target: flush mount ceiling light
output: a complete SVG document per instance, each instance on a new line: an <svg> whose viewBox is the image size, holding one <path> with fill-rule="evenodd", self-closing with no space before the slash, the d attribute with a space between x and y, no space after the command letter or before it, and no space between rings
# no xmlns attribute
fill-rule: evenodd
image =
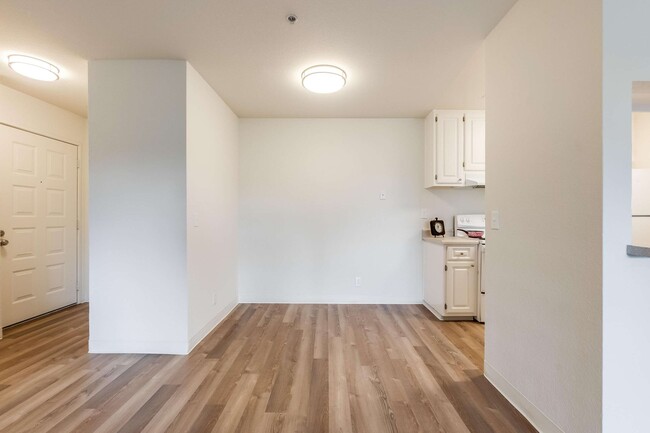
<svg viewBox="0 0 650 433"><path fill-rule="evenodd" d="M302 85L308 90L315 93L319 93L323 94L337 92L345 86L347 78L346 72L336 66L328 65L316 65L304 70L302 74Z"/></svg>
<svg viewBox="0 0 650 433"><path fill-rule="evenodd" d="M10 68L19 74L34 79L42 81L55 81L59 79L60 70L55 66L43 60L29 56L21 55L8 55L8 64Z"/></svg>

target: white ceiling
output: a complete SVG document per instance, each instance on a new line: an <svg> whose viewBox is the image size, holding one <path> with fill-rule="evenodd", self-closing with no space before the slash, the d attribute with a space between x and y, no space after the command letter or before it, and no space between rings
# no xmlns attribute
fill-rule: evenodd
<svg viewBox="0 0 650 433"><path fill-rule="evenodd" d="M87 59L162 58L187 59L240 117L422 117L436 105L436 99L477 49L484 38L517 0L107 0L3 0L0 4L0 83L84 115L87 109ZM329 63L342 67L348 73L348 84L340 93L327 95L311 94L302 88L299 79L302 70L313 64ZM6 66L6 55L13 52L25 53L51 61L62 69L62 79L53 83L41 83L18 76ZM298 23L291 25L285 20L289 12L298 15Z"/></svg>

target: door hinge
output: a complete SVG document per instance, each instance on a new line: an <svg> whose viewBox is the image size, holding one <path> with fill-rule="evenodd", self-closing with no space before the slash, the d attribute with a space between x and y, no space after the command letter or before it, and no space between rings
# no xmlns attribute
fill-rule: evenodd
<svg viewBox="0 0 650 433"><path fill-rule="evenodd" d="M463 122L466 122L466 117L464 114L463 118Z"/></svg>
<svg viewBox="0 0 650 433"><path fill-rule="evenodd" d="M446 264L445 266L445 271L449 270L448 269L448 267Z"/></svg>
<svg viewBox="0 0 650 433"><path fill-rule="evenodd" d="M438 122L438 116L435 116L435 122Z"/></svg>
<svg viewBox="0 0 650 433"><path fill-rule="evenodd" d="M444 307L444 309L447 310L447 305L445 302Z"/></svg>
<svg viewBox="0 0 650 433"><path fill-rule="evenodd" d="M435 178L436 182L438 180L438 176L436 173Z"/></svg>
<svg viewBox="0 0 650 433"><path fill-rule="evenodd" d="M464 168L466 167L466 163L464 161L462 164L463 169Z"/></svg>
<svg viewBox="0 0 650 433"><path fill-rule="evenodd" d="M77 220L76 223L76 229L79 230L79 220Z"/></svg>

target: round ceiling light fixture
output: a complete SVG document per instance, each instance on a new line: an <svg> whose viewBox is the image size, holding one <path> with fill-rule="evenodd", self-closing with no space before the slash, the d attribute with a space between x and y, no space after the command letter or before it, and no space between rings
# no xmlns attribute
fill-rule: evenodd
<svg viewBox="0 0 650 433"><path fill-rule="evenodd" d="M42 81L55 81L59 79L60 70L55 66L43 60L29 56L16 54L8 56L8 64L10 68L19 74L26 77Z"/></svg>
<svg viewBox="0 0 650 433"><path fill-rule="evenodd" d="M304 70L301 77L303 87L312 92L324 94L337 92L345 86L347 78L346 72L336 66L328 65L316 65Z"/></svg>

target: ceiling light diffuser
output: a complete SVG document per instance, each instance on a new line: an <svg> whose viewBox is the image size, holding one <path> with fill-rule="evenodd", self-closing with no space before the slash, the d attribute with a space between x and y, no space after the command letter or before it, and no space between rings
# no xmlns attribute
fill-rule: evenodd
<svg viewBox="0 0 650 433"><path fill-rule="evenodd" d="M10 68L19 74L30 78L42 81L55 81L59 79L60 70L55 66L43 60L29 56L21 55L8 55L8 64Z"/></svg>
<svg viewBox="0 0 650 433"><path fill-rule="evenodd" d="M319 93L323 94L337 92L345 86L347 78L346 72L336 66L328 65L318 65L306 69L302 74L302 85L308 90L315 93Z"/></svg>

